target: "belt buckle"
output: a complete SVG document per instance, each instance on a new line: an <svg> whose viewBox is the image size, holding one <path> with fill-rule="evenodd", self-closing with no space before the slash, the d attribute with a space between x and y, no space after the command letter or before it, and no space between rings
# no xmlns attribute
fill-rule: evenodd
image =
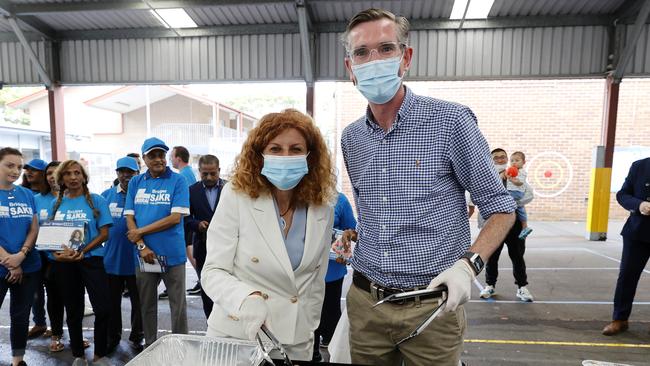
<svg viewBox="0 0 650 366"><path fill-rule="evenodd" d="M370 282L370 293L372 298L376 301L382 300L384 297L384 289L378 286L373 282Z"/></svg>

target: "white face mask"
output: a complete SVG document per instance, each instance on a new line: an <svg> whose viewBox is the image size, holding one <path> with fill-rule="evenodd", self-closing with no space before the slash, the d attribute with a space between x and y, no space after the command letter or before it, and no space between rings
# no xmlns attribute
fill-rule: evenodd
<svg viewBox="0 0 650 366"><path fill-rule="evenodd" d="M495 168L498 173L502 172L502 171L506 170L508 165L506 164L495 164Z"/></svg>

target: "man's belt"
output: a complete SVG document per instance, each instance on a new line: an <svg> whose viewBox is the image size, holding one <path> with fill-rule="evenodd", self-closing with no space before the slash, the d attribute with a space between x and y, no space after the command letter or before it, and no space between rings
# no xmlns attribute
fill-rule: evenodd
<svg viewBox="0 0 650 366"><path fill-rule="evenodd" d="M369 293L374 300L379 301L389 296L400 293L426 289L427 286L423 286L405 289L401 289L386 287L380 285L370 280L359 272L355 271L353 273L353 283L356 287ZM392 304L402 305L413 302L418 303L423 300L430 299L441 298L437 295L424 295L406 299L399 302L392 302Z"/></svg>

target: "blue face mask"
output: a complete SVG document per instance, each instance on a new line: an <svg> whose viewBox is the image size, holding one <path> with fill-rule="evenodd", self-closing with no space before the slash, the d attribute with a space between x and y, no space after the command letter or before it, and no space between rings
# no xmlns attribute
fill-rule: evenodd
<svg viewBox="0 0 650 366"><path fill-rule="evenodd" d="M356 87L369 102L376 104L384 104L391 100L397 92L401 84L401 78L399 75L399 70L402 58L400 57L396 57L388 59L372 61L359 65L352 65L352 71L356 79Z"/></svg>
<svg viewBox="0 0 650 366"><path fill-rule="evenodd" d="M307 155L293 156L262 155L264 156L264 165L261 174L265 176L274 186L281 190L289 190L297 186L301 180L308 172Z"/></svg>

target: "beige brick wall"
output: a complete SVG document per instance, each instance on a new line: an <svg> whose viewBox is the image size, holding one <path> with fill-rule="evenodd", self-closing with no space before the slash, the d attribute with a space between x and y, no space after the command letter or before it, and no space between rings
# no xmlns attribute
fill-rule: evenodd
<svg viewBox="0 0 650 366"><path fill-rule="evenodd" d="M534 157L547 151L565 156L573 170L573 177L564 192L555 197L537 197L528 207L530 220L585 220L593 149L600 143L605 84L603 79L578 80L542 80L431 82L408 83L417 93L464 104L472 108L478 119L480 127L491 147L501 147L510 152L520 150L525 152L529 162ZM632 146L650 146L650 79L626 79L621 86L616 144L621 147ZM366 102L351 83L337 83L335 97L337 123L344 127L364 113ZM568 174L567 164L560 158L538 157L536 171L528 172L534 185L549 186L557 182L553 180L560 174ZM619 219L627 216L626 212L618 206L612 193L609 217ZM344 172L343 189L351 200L352 194L347 176ZM550 178L544 178L541 172L552 169L554 175ZM546 193L558 192L557 188L539 189ZM565 176L560 185L568 181Z"/></svg>

